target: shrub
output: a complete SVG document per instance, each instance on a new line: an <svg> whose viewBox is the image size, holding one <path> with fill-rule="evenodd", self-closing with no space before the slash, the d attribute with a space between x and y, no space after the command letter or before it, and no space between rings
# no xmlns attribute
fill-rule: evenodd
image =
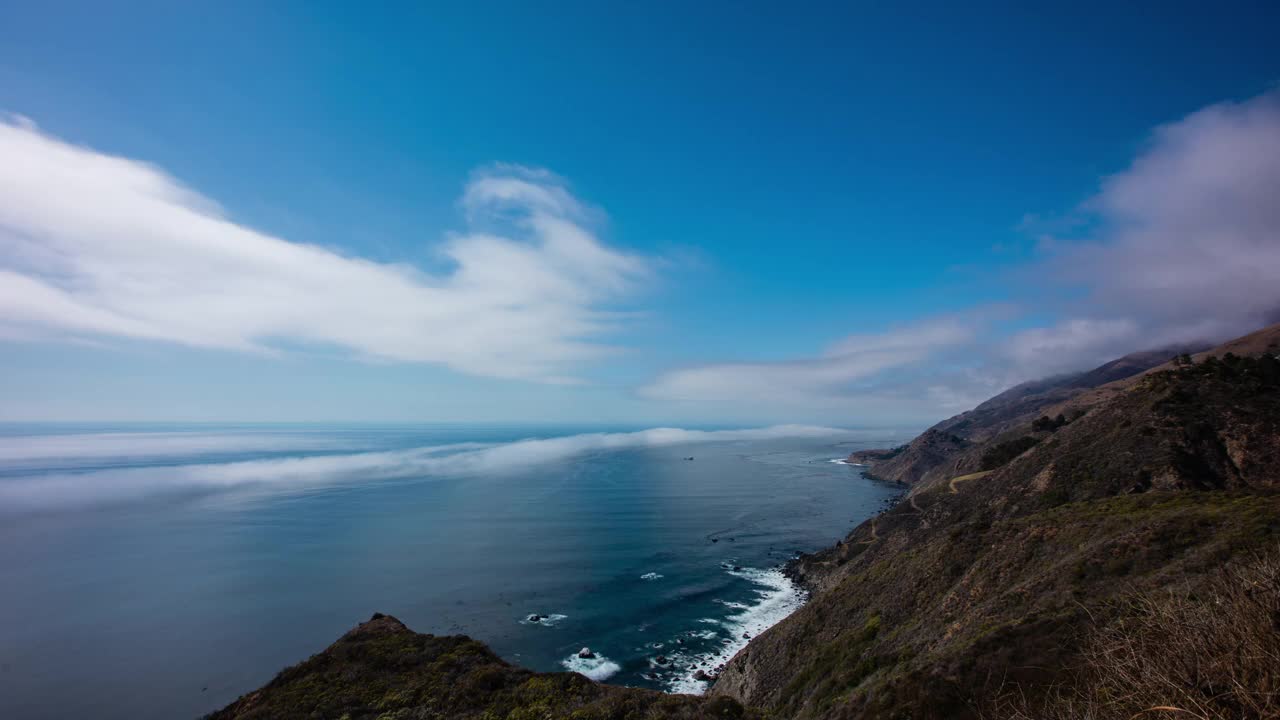
<svg viewBox="0 0 1280 720"><path fill-rule="evenodd" d="M983 453L981 460L981 470L987 471L1001 467L1039 443L1039 439L1033 436L1024 436L1016 439L1004 442L990 448Z"/></svg>
<svg viewBox="0 0 1280 720"><path fill-rule="evenodd" d="M1017 720L1088 720L1117 717L1174 718L1209 720L1257 720L1280 717L1280 553L1275 552L1225 566L1199 591L1188 588L1135 594L1115 606L1117 620L1096 629L1085 647L1080 685L1058 688L1036 701L1028 700L1027 687L1004 693L985 716Z"/></svg>

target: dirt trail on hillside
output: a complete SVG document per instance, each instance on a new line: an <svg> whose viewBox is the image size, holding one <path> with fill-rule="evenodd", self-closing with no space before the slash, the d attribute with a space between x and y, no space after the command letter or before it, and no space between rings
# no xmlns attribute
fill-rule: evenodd
<svg viewBox="0 0 1280 720"><path fill-rule="evenodd" d="M990 474L995 471L989 470L956 477L951 479L949 482L950 494L958 494L959 491L957 485L960 482L977 479L990 475Z"/></svg>

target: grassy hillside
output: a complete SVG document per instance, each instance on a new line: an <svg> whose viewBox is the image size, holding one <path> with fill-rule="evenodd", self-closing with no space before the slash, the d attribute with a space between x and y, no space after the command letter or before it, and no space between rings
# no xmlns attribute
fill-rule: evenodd
<svg viewBox="0 0 1280 720"><path fill-rule="evenodd" d="M1263 342L1254 356L1209 352L1193 363L1186 359L1131 379L1093 406L1077 405L1072 419L1043 416L1011 425L985 442L973 442L949 462L960 476L925 476L901 504L860 527L836 547L801 560L792 571L815 591L811 603L757 639L731 662L714 690L787 717L927 718L1048 716L1071 697L1079 701L1102 682L1086 670L1097 640L1133 622L1137 599L1177 591L1193 597L1208 591L1221 568L1275 555L1280 543L1280 363ZM1115 697L1101 717L1130 717L1145 699ZM1244 706L1208 704L1201 717L1248 717ZM1280 649L1280 625L1260 627L1260 637ZM1253 678L1255 687L1276 681Z"/></svg>
<svg viewBox="0 0 1280 720"><path fill-rule="evenodd" d="M849 459L854 462L870 465L872 475L880 479L909 485L940 475L952 476L960 473L956 464L967 450L986 444L1015 427L1027 423L1050 408L1058 409L1071 400L1096 388L1137 376L1185 352L1204 350L1203 346L1179 346L1157 351L1133 353L1088 371L1024 383L1001 393L970 410L940 422L906 445L888 450L867 450L853 453Z"/></svg>

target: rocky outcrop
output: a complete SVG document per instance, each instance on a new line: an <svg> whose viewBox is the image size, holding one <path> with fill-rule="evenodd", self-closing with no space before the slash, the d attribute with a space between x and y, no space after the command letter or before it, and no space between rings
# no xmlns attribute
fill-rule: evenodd
<svg viewBox="0 0 1280 720"><path fill-rule="evenodd" d="M878 479L910 485L919 481L928 471L961 453L971 444L967 441L949 432L936 429L930 429L905 446L889 451L859 451L850 455L847 461L869 466L868 475Z"/></svg>
<svg viewBox="0 0 1280 720"><path fill-rule="evenodd" d="M375 614L322 652L280 674L263 688L245 695L227 707L208 716L206 720L274 720L327 718L356 720L382 718L579 718L583 720L614 718L758 718L729 697L700 698L598 684L577 673L534 673L505 663L481 643L463 636L437 636L415 633L391 616Z"/></svg>

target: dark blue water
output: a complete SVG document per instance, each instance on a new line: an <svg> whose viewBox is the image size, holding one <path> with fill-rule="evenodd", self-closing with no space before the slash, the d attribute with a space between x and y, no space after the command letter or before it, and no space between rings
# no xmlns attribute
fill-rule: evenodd
<svg viewBox="0 0 1280 720"><path fill-rule="evenodd" d="M267 681L278 670L315 652L375 611L393 614L420 632L466 633L486 642L507 659L538 670L574 669L616 683L697 693L696 669L711 669L753 635L793 610L803 598L774 568L796 553L826 546L880 508L897 489L864 479L856 468L829 462L856 448L904 439L909 433L824 431L802 428L704 433L677 431L590 433L581 428L8 427L0 431L0 718L196 717ZM597 658L580 663L574 653L587 645Z"/></svg>

